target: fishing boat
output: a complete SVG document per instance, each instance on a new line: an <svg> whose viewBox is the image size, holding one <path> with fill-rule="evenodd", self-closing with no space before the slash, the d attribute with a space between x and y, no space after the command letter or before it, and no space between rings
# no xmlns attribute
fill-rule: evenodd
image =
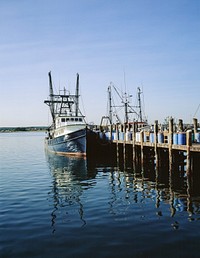
<svg viewBox="0 0 200 258"><path fill-rule="evenodd" d="M59 91L59 94L54 94L52 82L51 72L48 73L49 79L49 99L43 102L49 106L52 118L52 122L51 126L47 130L48 135L45 139L45 145L48 150L57 154L63 155L82 156L86 156L87 142L87 125L85 120L85 116L81 112L79 108L79 74L77 74L75 94L70 94L70 92L65 89Z"/></svg>
<svg viewBox="0 0 200 258"><path fill-rule="evenodd" d="M142 103L141 96L142 92L139 86L137 89L137 97L136 101L137 103L133 106L130 104L131 102L132 95L130 95L126 92L120 92L120 91L112 82L108 87L108 113L107 115L102 117L100 125L105 128L103 129L106 130L110 130L111 127L119 126L121 125L125 127L130 127L134 124L135 128L139 129L140 130L144 130L149 127L147 120L145 117L143 108L142 107ZM106 133L110 136L110 131Z"/></svg>
<svg viewBox="0 0 200 258"><path fill-rule="evenodd" d="M144 130L149 130L149 125L146 120L142 106L141 94L143 94L139 86L137 89L137 94L136 105L134 106L130 105L132 95L119 91L112 82L108 87L108 94L107 115L101 117L100 126L93 129L93 140L90 140L91 144L90 144L92 151L93 156L104 159L104 161L106 157L109 161L113 161L116 157L116 146L115 141L123 141L125 136L127 141L132 139L133 132Z"/></svg>

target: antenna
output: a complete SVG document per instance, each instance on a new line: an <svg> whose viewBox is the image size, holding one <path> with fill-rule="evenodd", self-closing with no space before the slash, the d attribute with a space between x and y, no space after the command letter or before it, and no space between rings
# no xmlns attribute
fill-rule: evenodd
<svg viewBox="0 0 200 258"><path fill-rule="evenodd" d="M195 112L194 116L192 117L195 117L200 107L200 104L199 104L196 111Z"/></svg>
<svg viewBox="0 0 200 258"><path fill-rule="evenodd" d="M125 91L126 93L126 78L125 69L124 71L124 81Z"/></svg>

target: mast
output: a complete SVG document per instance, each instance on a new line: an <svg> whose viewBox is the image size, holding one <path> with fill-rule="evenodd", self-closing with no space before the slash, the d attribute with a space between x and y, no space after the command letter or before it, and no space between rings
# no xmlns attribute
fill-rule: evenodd
<svg viewBox="0 0 200 258"><path fill-rule="evenodd" d="M111 125L112 123L112 101L111 90L111 86L112 85L108 86L108 92L109 106L109 118Z"/></svg>
<svg viewBox="0 0 200 258"><path fill-rule="evenodd" d="M50 99L50 109L53 121L53 124L55 124L55 117L54 102L54 96L52 83L51 72L48 73L49 77L49 91L50 95L49 93Z"/></svg>
<svg viewBox="0 0 200 258"><path fill-rule="evenodd" d="M139 112L139 118L141 123L142 121L142 115L141 104L141 100L140 96L142 92L141 91L140 87L138 87L138 98Z"/></svg>
<svg viewBox="0 0 200 258"><path fill-rule="evenodd" d="M127 98L127 94L125 91L125 100L124 104L125 110L125 123L128 123L128 103Z"/></svg>
<svg viewBox="0 0 200 258"><path fill-rule="evenodd" d="M75 112L76 116L78 116L79 108L79 75L77 72L76 90L76 95L75 93L76 103L76 108Z"/></svg>

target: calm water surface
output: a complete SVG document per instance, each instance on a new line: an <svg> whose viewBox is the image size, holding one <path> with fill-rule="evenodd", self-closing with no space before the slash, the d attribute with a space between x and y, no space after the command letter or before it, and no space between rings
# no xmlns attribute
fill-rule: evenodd
<svg viewBox="0 0 200 258"><path fill-rule="evenodd" d="M168 175L163 176L161 171L144 173L140 171L136 173L132 170L121 169L107 165L98 165L87 160L53 156L47 155L44 150L44 133L10 133L0 135L0 258L11 257L59 257L139 257L200 257L200 191L193 194L189 183L185 177L176 182Z"/></svg>

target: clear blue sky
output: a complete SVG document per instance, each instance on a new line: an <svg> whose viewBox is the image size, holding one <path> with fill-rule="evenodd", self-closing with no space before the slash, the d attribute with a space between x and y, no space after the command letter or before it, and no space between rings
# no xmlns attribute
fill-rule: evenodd
<svg viewBox="0 0 200 258"><path fill-rule="evenodd" d="M57 88L65 86L73 91L77 72L80 74L80 85L85 114L88 122L100 123L101 116L106 115L107 97L107 88L111 81L119 88L124 88L124 73L126 80L126 87L129 93L135 95L138 86L143 88L145 104L145 112L150 123L157 119L161 122L168 116L182 119L186 122L190 122L200 102L200 0L194 0L55 0L0 0L0 126L17 126L46 125L50 123L50 116L48 116L48 108L43 102L48 96L48 73L51 69L54 84ZM197 118L200 119L200 110L197 114Z"/></svg>

